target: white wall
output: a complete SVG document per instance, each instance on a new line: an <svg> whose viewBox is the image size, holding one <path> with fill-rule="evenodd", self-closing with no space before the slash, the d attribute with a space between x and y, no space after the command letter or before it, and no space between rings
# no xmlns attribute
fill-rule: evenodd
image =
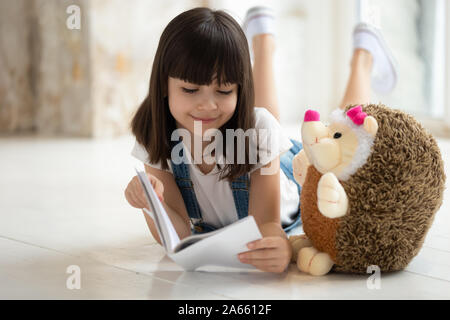
<svg viewBox="0 0 450 320"><path fill-rule="evenodd" d="M354 24L355 14L354 0L287 0L275 1L267 0L263 1L251 0L215 0L210 2L212 7L219 9L225 9L242 23L246 12L250 7L257 5L263 5L272 7L277 17L277 49L275 59L275 65L276 81L281 114L281 123L288 125L300 125L303 119L304 112L308 109L314 109L325 115L340 104L349 72L351 53L351 31Z"/></svg>

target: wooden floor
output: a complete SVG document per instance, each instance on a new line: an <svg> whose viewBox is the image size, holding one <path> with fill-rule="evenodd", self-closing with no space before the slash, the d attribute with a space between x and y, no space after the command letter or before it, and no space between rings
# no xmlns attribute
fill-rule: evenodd
<svg viewBox="0 0 450 320"><path fill-rule="evenodd" d="M450 299L450 193L446 190L444 204L438 213L421 251L405 271L381 275L378 288L371 280L371 275L350 275L332 274L322 277L315 277L303 274L292 264L287 272L281 275L252 271L237 271L220 268L209 268L195 272L185 272L168 258L160 246L156 244L148 230L140 210L131 208L126 202L123 192L129 180L134 174L134 166L143 167L129 155L133 145L131 136L113 140L55 139L23 137L0 139L0 299L299 299ZM450 161L450 141L439 141L445 159ZM80 289L69 289L77 273L72 273L74 266L80 271ZM450 172L447 164L446 171L448 177ZM295 134L297 127L290 131Z"/></svg>

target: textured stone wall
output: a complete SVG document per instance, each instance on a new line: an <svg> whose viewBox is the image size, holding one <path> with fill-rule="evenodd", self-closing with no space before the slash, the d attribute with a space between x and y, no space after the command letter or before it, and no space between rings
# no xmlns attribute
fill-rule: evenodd
<svg viewBox="0 0 450 320"><path fill-rule="evenodd" d="M90 73L91 64L90 59L89 22L83 13L88 10L88 2L84 0L34 0L34 16L35 22L33 27L35 31L36 47L33 62L35 70L36 96L36 109L35 125L39 133L84 136L90 136L92 132L92 106L90 97L92 84ZM66 25L66 21L69 16L66 12L67 7L74 4L81 8L81 29L70 30Z"/></svg>
<svg viewBox="0 0 450 320"><path fill-rule="evenodd" d="M0 3L0 132L25 131L32 130L34 113L33 106L32 91L30 79L31 66L30 47L30 16L31 12L26 0L19 0L15 1L1 0Z"/></svg>
<svg viewBox="0 0 450 320"><path fill-rule="evenodd" d="M83 29L77 30L69 30L66 25L67 15L66 10L69 5L75 4L83 10L87 9L85 0L20 0L16 1L0 0L0 132L12 133L31 131L43 134L60 135L91 136L92 132L92 105L90 101L91 90L90 69L89 28L86 21L82 20Z"/></svg>
<svg viewBox="0 0 450 320"><path fill-rule="evenodd" d="M0 0L0 133L15 133L31 131L47 135L82 136L91 137L111 137L129 132L129 123L133 114L147 93L153 58L162 30L173 17L185 10L199 5L208 5L207 1L178 1L174 0L160 1L136 0ZM80 7L81 19L80 29L69 29L66 23L71 14L65 11L72 5Z"/></svg>

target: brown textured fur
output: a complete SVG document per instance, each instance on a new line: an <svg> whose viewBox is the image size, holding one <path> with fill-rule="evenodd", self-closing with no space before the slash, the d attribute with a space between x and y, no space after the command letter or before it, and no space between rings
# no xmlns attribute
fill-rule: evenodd
<svg viewBox="0 0 450 320"><path fill-rule="evenodd" d="M339 219L331 219L322 215L318 209L317 202L317 192L318 182L323 175L312 166L308 168L306 179L302 187L301 198L301 214L304 232L313 243L316 249L329 254L332 260L336 262L336 250L335 241Z"/></svg>
<svg viewBox="0 0 450 320"><path fill-rule="evenodd" d="M327 217L319 219L314 212L317 208L317 199L316 190L319 177L307 182L302 190L302 216L305 232L319 251L327 252L336 263L332 270L341 272L366 273L368 265L378 265L382 271L394 271L404 269L420 249L437 211L442 203L445 180L444 168L439 148L433 137L412 117L398 110L389 109L383 105L365 105L362 110L377 120L379 127L371 153L366 163L346 181L341 181L349 200L349 209L346 215L336 220L334 226ZM310 179L310 169L306 180ZM311 191L313 183L316 189Z"/></svg>

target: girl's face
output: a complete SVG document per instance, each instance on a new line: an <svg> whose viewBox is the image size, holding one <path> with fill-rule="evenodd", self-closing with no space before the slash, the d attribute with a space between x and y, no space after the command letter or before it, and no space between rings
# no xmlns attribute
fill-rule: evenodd
<svg viewBox="0 0 450 320"><path fill-rule="evenodd" d="M215 78L210 86L204 85L199 85L187 82L180 79L169 77L168 82L168 101L170 112L176 120L177 128L185 128L194 134L194 121L201 123L203 137L205 130L213 128L218 129L228 121L233 115L237 104L238 84L223 84L219 87Z"/></svg>

